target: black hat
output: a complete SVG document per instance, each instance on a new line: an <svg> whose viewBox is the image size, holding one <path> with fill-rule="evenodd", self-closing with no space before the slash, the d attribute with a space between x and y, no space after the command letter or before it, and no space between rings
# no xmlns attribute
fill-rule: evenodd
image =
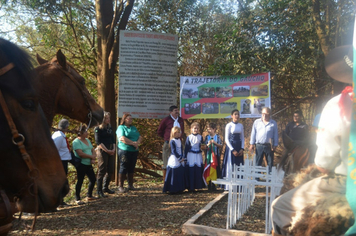
<svg viewBox="0 0 356 236"><path fill-rule="evenodd" d="M346 46L341 46L334 49L330 51L325 60L325 68L328 74L334 79L341 82L346 83L352 83L353 79L353 49L352 45L344 45Z"/></svg>

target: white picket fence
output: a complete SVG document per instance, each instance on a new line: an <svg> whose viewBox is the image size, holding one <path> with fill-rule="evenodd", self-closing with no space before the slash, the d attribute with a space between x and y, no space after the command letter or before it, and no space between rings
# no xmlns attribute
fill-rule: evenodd
<svg viewBox="0 0 356 236"><path fill-rule="evenodd" d="M276 167L272 167L271 173L268 173L268 167L255 166L254 161L246 158L244 165L238 166L234 165L233 170L226 178L213 181L216 184L228 185L228 197L227 218L226 227L227 229L232 228L253 203L255 198L255 186L257 185L266 187L266 198L265 233L270 233L272 228L271 215L271 205L273 200L279 195L282 185L284 174L283 170L277 171ZM255 179L259 177L259 181Z"/></svg>

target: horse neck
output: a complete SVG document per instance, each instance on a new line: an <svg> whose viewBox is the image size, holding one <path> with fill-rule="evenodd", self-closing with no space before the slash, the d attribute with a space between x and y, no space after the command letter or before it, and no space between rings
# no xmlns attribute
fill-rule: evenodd
<svg viewBox="0 0 356 236"><path fill-rule="evenodd" d="M59 89L60 91L62 84L60 79L52 73L50 76L44 76L45 72L47 74L49 69L45 68L46 64L35 69L38 75L35 80L35 89L39 96L39 101L47 121L49 126L51 127L56 113Z"/></svg>

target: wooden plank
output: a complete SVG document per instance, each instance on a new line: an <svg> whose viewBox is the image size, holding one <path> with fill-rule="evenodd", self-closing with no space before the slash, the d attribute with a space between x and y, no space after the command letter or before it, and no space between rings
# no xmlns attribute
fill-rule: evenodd
<svg viewBox="0 0 356 236"><path fill-rule="evenodd" d="M228 229L230 230L225 229L221 229L207 226L194 224L196 221L205 214L212 208L214 204L221 200L227 193L228 192L224 192L218 196L212 201L210 202L202 209L195 215L185 222L182 227L182 231L184 234L191 235L196 235L219 236L269 236L269 234L251 232L249 231L236 230Z"/></svg>

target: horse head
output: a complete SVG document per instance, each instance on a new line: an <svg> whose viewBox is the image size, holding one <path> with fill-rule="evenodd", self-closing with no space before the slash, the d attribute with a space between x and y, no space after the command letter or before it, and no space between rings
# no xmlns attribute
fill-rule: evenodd
<svg viewBox="0 0 356 236"><path fill-rule="evenodd" d="M1 104L0 109L0 156L1 160L0 171L0 189L5 192L7 197L13 205L16 205L17 210L27 212L46 212L55 210L63 197L69 190L68 183L58 152L51 137L50 131L41 108L38 101L38 97L33 87L33 69L29 59L28 55L15 45L6 40L0 38L0 89L1 93L0 100ZM0 200L5 201L2 197Z"/></svg>
<svg viewBox="0 0 356 236"><path fill-rule="evenodd" d="M101 106L97 104L97 103L91 95L85 85L85 80L74 68L71 64L67 62L65 55L59 49L56 55L50 62L37 55L37 60L40 65L35 69L38 74L38 79L36 88L39 93L40 99L40 103L44 110L49 125L52 125L53 118L55 114L62 114L87 124L92 127L100 124L103 120L103 116L104 112Z"/></svg>

